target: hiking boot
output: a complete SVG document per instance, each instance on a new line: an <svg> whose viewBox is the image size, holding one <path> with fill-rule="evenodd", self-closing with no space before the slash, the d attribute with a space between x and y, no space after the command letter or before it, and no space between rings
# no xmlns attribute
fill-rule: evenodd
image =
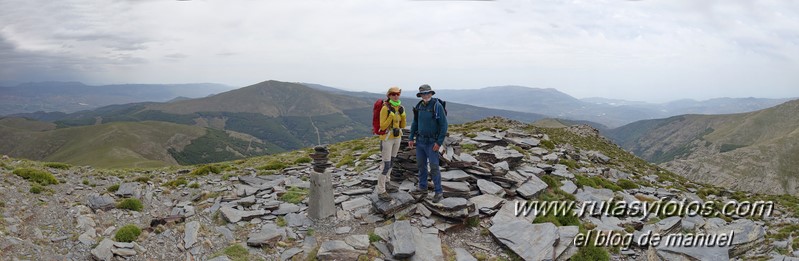
<svg viewBox="0 0 799 261"><path fill-rule="evenodd" d="M432 202L436 203L440 202L443 198L443 193L436 193L432 199Z"/></svg>
<svg viewBox="0 0 799 261"><path fill-rule="evenodd" d="M389 194L384 192L385 193L382 193L378 194L378 198L383 201L391 201L393 199Z"/></svg>

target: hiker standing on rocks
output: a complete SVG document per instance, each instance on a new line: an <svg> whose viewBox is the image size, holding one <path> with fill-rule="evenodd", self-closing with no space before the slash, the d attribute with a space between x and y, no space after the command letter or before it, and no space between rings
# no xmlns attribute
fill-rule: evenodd
<svg viewBox="0 0 799 261"><path fill-rule="evenodd" d="M380 130L385 130L385 134L380 135L382 162L383 162L381 175L378 176L377 194L380 199L384 201L389 201L393 198L386 192L386 184L392 168L392 163L396 157L401 143L402 129L406 127L406 115L399 99L401 93L401 89L397 87L391 87L387 92L388 99L384 102L384 105L380 112Z"/></svg>
<svg viewBox="0 0 799 261"><path fill-rule="evenodd" d="M443 144L448 128L445 109L441 102L432 97L435 93L428 84L424 84L419 87L419 92L415 95L422 99L413 109L414 115L409 136L409 147L412 148L416 147L416 156L417 162L419 183L418 187L411 191L411 194L418 195L423 199L427 196L428 174L428 170L427 165L430 164L430 172L434 185L434 190L435 194L432 201L436 203L443 199L443 191L441 183L441 178L439 166L439 148Z"/></svg>

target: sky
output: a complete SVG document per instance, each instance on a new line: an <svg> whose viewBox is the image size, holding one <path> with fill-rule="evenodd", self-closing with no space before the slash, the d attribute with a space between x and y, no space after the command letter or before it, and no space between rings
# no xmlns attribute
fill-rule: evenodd
<svg viewBox="0 0 799 261"><path fill-rule="evenodd" d="M701 100L719 97L751 97L774 98L799 97L799 1L665 0L482 1L338 0L272 0L268 1L220 0L0 0L0 85L34 81L78 81L92 85L127 83L188 83L211 82L243 87L267 80L316 83L356 91L382 92L394 85L411 92L426 82L436 89L468 89L508 85L556 89L578 98L597 97L656 102L687 98Z"/></svg>

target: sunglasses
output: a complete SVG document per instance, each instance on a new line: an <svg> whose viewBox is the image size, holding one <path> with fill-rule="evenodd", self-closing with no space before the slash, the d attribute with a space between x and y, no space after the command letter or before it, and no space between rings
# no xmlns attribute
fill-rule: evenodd
<svg viewBox="0 0 799 261"><path fill-rule="evenodd" d="M401 94L399 93L389 93L389 96L398 96Z"/></svg>

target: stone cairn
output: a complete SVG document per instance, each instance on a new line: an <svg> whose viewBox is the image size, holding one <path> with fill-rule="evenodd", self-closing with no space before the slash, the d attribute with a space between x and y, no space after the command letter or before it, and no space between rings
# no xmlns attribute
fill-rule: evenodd
<svg viewBox="0 0 799 261"><path fill-rule="evenodd" d="M310 197L308 214L310 218L317 219L326 218L335 215L336 209L333 196L334 196L332 178L331 174L325 171L331 165L328 161L329 152L325 146L318 146L314 148L314 153L309 155L313 160L312 166L314 171L311 175L310 184Z"/></svg>
<svg viewBox="0 0 799 261"><path fill-rule="evenodd" d="M329 152L325 146L316 146L314 149L314 153L308 155L313 161L312 165L315 172L324 173L326 168L327 168L333 165L328 162L328 158Z"/></svg>

